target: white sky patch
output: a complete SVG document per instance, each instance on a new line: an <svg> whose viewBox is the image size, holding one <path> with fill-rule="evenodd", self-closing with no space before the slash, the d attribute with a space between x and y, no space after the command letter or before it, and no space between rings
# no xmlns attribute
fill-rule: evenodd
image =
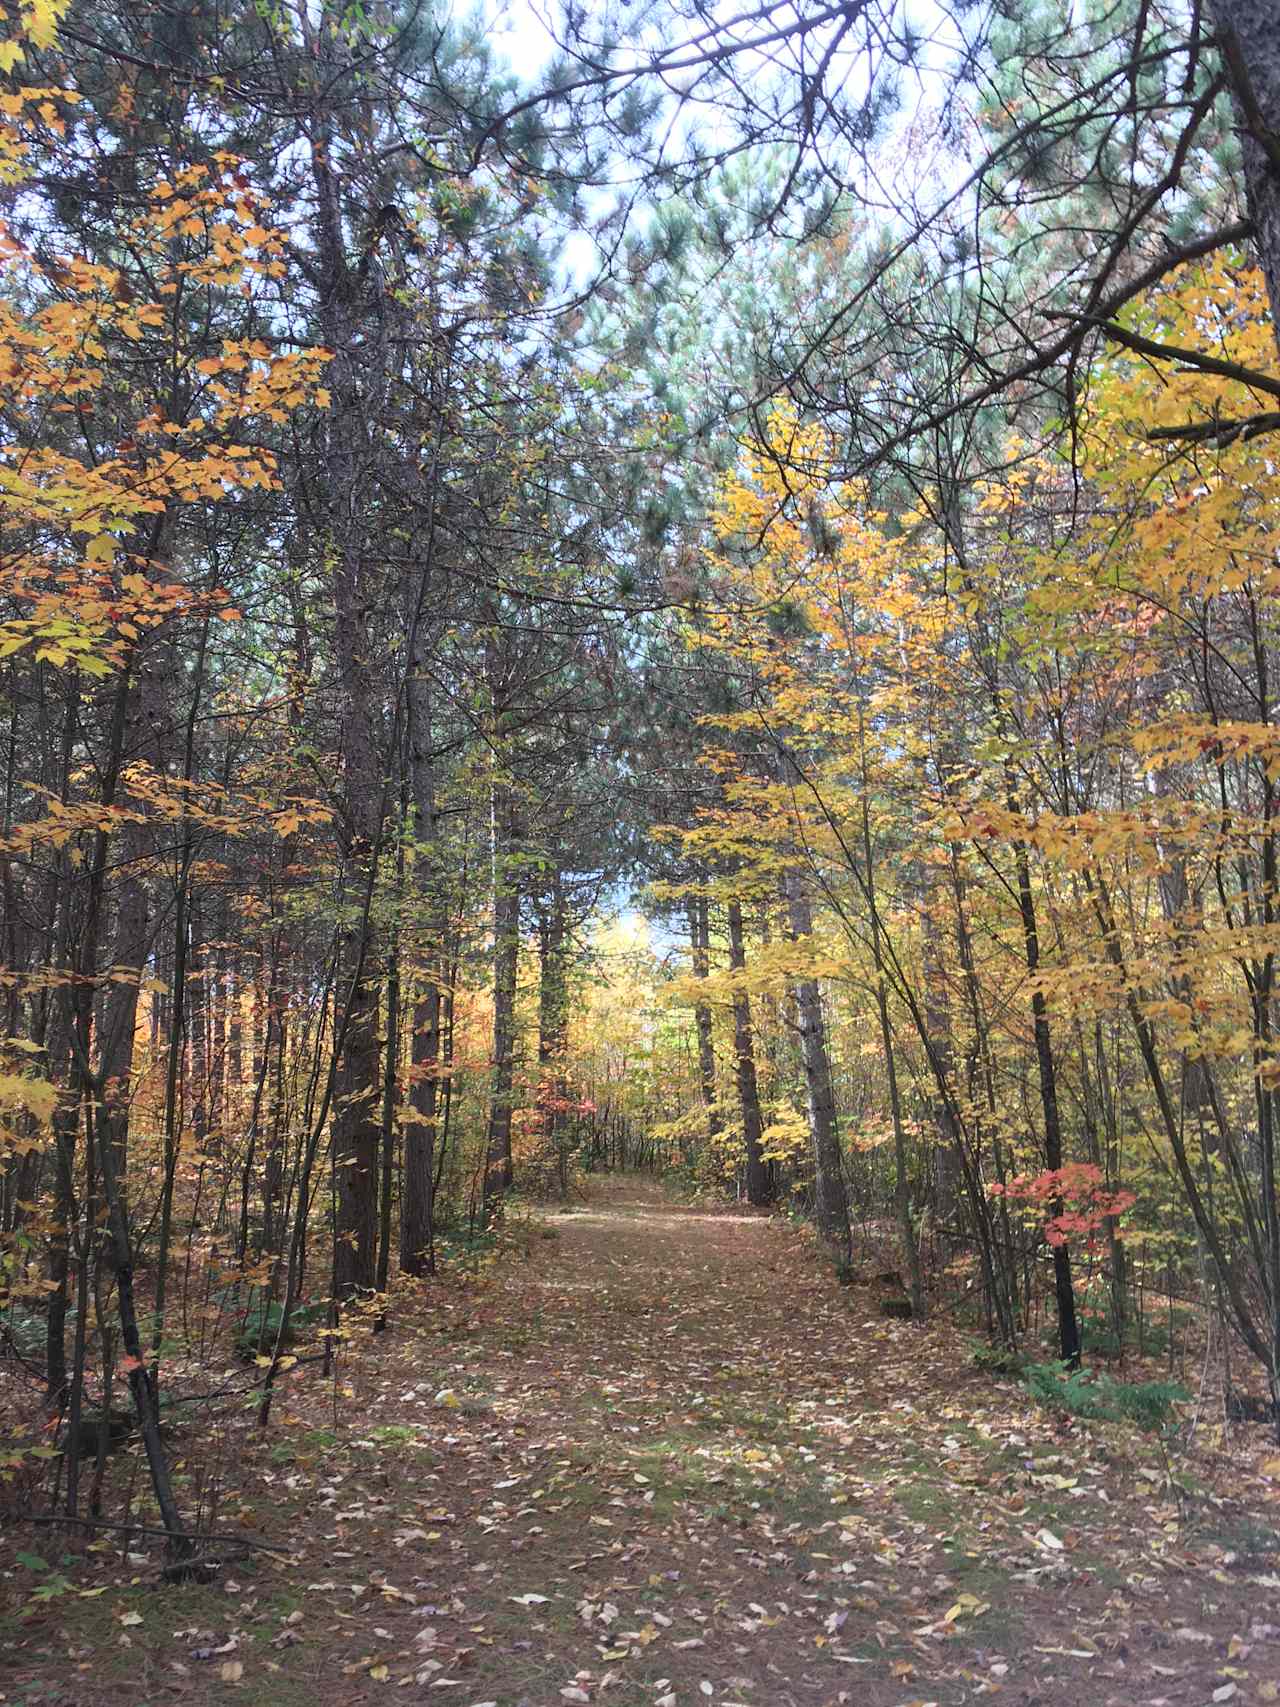
<svg viewBox="0 0 1280 1707"><path fill-rule="evenodd" d="M827 184L843 178L845 190L866 221L895 231L921 222L954 194L970 169L963 112L957 128L941 121L954 90L951 74L964 53L968 26L946 0L899 0L894 12L898 29L913 26L919 47L913 64L895 68L901 106L885 119L881 134L865 149L836 143L826 158ZM556 275L557 294L568 297L589 287L600 268L612 266L618 233L611 216L625 205L627 233L642 235L651 225L659 195L642 183L643 169L621 149L604 168L602 181L581 194L587 225L562 235ZM556 38L564 36L564 0L478 0L478 11L496 58L505 63L525 91L533 90L560 51ZM680 79L667 76L667 113L658 119L654 134L661 154L669 160L683 155L695 129L704 144L733 151L736 128L727 110L695 93L687 105L674 93ZM883 59L861 35L826 66L825 86L856 104L879 76L895 74L886 45ZM635 9L636 38L619 60L634 66L677 45L663 34L656 9L638 2ZM799 67L785 47L766 56L747 49L735 59L734 76L748 89L754 78L784 77ZM711 14L728 22L741 11L740 0L716 0ZM803 52L804 63L813 65L814 42ZM960 107L968 107L972 91L962 93ZM779 7L780 21L796 15Z"/></svg>
<svg viewBox="0 0 1280 1707"><path fill-rule="evenodd" d="M536 4L531 0L487 0L482 12L488 21L494 46L523 82L531 81L549 62L557 50L547 20L551 14L548 7Z"/></svg>

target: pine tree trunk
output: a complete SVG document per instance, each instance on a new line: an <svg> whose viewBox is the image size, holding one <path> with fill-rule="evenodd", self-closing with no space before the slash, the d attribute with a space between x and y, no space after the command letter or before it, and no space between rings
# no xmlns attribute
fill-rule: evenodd
<svg viewBox="0 0 1280 1707"><path fill-rule="evenodd" d="M721 1129L722 1123L717 1100L717 1083L712 1012L708 1002L695 1002L694 1014L697 1043L700 1092L707 1118L708 1138L713 1144ZM689 901L688 914L693 972L697 979L707 979L710 969L709 908L706 897L695 897Z"/></svg>
<svg viewBox="0 0 1280 1707"><path fill-rule="evenodd" d="M422 612L416 607L422 591L415 588L415 608L407 613L412 655L406 693L409 781L414 810L415 878L424 913L420 982L413 1008L409 1108L404 1131L399 1260L402 1272L417 1276L433 1272L435 1169L439 1112L443 997L449 924L444 902L444 883L440 852L430 694Z"/></svg>
<svg viewBox="0 0 1280 1707"><path fill-rule="evenodd" d="M1254 228L1253 243L1267 283L1275 335L1280 344L1280 35L1275 0L1207 0L1231 90L1233 108L1241 142L1249 212Z"/></svg>
<svg viewBox="0 0 1280 1707"><path fill-rule="evenodd" d="M336 1201L333 1277L337 1296L374 1287L375 1273L381 1074L378 1038L379 984L368 907L363 905L373 884L381 830L382 788L373 724L367 636L361 608L361 565L347 553L335 578L337 658L343 702L340 735L342 764L347 888L344 903L353 921L344 934L340 996L346 999L337 1021L343 1030L335 1083L333 1135Z"/></svg>
<svg viewBox="0 0 1280 1707"><path fill-rule="evenodd" d="M403 894L404 867L403 824L396 881L395 912L388 948L388 971L386 983L386 1041L383 1053L383 1090L381 1116L378 1246L375 1284L379 1294L385 1295L389 1284L391 1252L396 1141L396 1114L399 1086L399 1037L401 1014L401 960L400 917ZM385 1313L378 1318L378 1329L386 1327Z"/></svg>
<svg viewBox="0 0 1280 1707"><path fill-rule="evenodd" d="M335 1241L333 1271L335 1295L344 1297L359 1289L371 1289L375 1283L378 1157L381 1132L378 1113L380 1096L380 1053L377 1036L379 1008L377 981L361 940L353 933L347 942L343 970L343 988L349 992L346 1007L346 1031L335 1081L333 1128L335 1199Z"/></svg>
<svg viewBox="0 0 1280 1707"><path fill-rule="evenodd" d="M568 1156L565 1147L567 1080L564 1066L568 1037L568 1011L567 916L561 871L555 870L549 905L539 928L540 980L539 992L539 1040L540 1094L545 1100L544 1138L557 1163L557 1179L561 1197L568 1196Z"/></svg>
<svg viewBox="0 0 1280 1707"><path fill-rule="evenodd" d="M495 1212L514 1179L511 1143L516 1031L515 1009L518 973L520 895L513 867L515 844L513 812L509 786L501 779L494 780L493 823L493 917L494 939L492 1057L490 1103L483 1193L486 1216Z"/></svg>
<svg viewBox="0 0 1280 1707"><path fill-rule="evenodd" d="M325 7L308 31L319 78L309 138L314 207L312 234L320 296L320 337L333 356L326 373L333 404L325 413L327 438L324 498L334 606L334 647L339 695L339 749L345 909L349 920L342 947L332 1134L335 1194L334 1288L339 1297L374 1285L375 1273L381 1077L378 1038L379 988L370 904L381 840L385 795L377 734L370 612L374 609L373 562L363 507L372 486L370 423L379 397L380 369L377 343L365 337L367 313L360 271L348 255L334 117L328 103L342 49Z"/></svg>
<svg viewBox="0 0 1280 1707"><path fill-rule="evenodd" d="M735 1073L743 1124L746 1159L746 1185L748 1201L755 1206L766 1206L772 1199L772 1175L762 1156L762 1121L759 1098L749 998L744 987L735 982L733 997L733 1010L735 1037ZM744 972L746 967L742 913L738 899L731 899L727 907L729 933L730 967L735 972Z"/></svg>

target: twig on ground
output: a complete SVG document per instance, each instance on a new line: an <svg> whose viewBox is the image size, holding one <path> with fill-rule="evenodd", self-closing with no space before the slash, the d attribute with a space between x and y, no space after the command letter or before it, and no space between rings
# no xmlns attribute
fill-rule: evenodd
<svg viewBox="0 0 1280 1707"><path fill-rule="evenodd" d="M291 1562L291 1556L265 1538L251 1535L202 1532L170 1532L161 1527L137 1522L126 1522L60 1514L39 1514L20 1513L9 1515L9 1521L51 1527L67 1525L96 1530L105 1529L168 1538L225 1546L239 1546L269 1555L285 1563Z"/></svg>

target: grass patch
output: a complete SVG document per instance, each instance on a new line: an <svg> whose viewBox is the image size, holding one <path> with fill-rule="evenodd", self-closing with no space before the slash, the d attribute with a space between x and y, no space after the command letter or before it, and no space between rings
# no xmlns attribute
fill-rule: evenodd
<svg viewBox="0 0 1280 1707"><path fill-rule="evenodd" d="M1250 1561L1273 1558L1280 1554L1280 1530L1252 1519L1245 1518L1237 1520L1221 1520L1196 1526L1200 1537Z"/></svg>

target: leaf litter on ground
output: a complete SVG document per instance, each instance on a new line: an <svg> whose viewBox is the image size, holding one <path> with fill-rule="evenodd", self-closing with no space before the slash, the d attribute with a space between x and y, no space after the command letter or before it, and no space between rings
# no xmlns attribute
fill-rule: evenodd
<svg viewBox="0 0 1280 1707"><path fill-rule="evenodd" d="M1280 1700L1280 1619L1265 1616L1280 1583L1267 1556L1232 1542L1279 1522L1274 1454L1250 1439L1208 1443L1174 1467L1159 1444L1123 1425L1083 1424L1036 1409L1023 1387L958 1366L954 1331L880 1319L867 1292L835 1285L792 1229L751 1213L680 1208L650 1181L600 1181L587 1208L561 1220L561 1238L475 1278L405 1286L395 1297L392 1332L341 1342L335 1386L295 1379L280 1431L259 1440L248 1416L234 1432L225 1504L289 1547L289 1564L265 1557L210 1587L160 1591L135 1569L120 1576L119 1670L82 1658L93 1601L46 1605L5 1652L0 1687L12 1695L37 1676L79 1707L135 1707L139 1647L160 1699L325 1704L456 1699L466 1707L540 1707L562 1701L618 1706L893 1707L997 1697L1003 1702L1122 1707ZM174 1637L175 1624L199 1627L195 1642Z"/></svg>

